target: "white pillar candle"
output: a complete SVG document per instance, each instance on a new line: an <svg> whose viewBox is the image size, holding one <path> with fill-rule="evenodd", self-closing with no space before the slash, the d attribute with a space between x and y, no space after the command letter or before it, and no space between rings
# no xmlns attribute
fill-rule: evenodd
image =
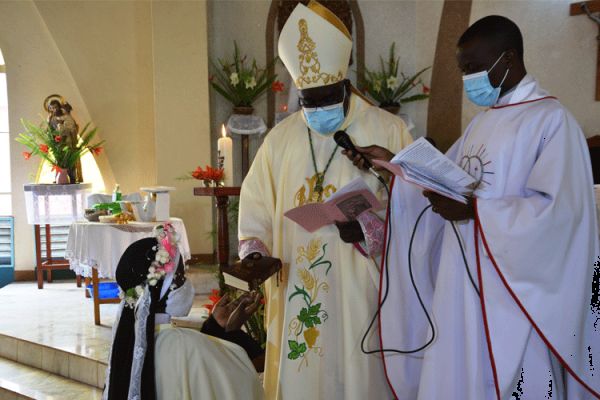
<svg viewBox="0 0 600 400"><path fill-rule="evenodd" d="M222 137L218 139L218 152L219 164L224 170L225 177L224 178L224 182L227 187L233 186L233 148L232 139L226 135L226 130L224 125L222 125Z"/></svg>

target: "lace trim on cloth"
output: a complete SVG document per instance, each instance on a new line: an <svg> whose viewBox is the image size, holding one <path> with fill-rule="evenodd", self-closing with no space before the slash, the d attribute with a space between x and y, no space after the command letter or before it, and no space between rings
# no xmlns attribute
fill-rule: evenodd
<svg viewBox="0 0 600 400"><path fill-rule="evenodd" d="M384 243L384 223L375 215L369 212L364 212L357 217L357 221L359 222L365 238L364 242L366 249L363 250L371 257L381 254Z"/></svg>
<svg viewBox="0 0 600 400"><path fill-rule="evenodd" d="M135 340L132 364L130 383L128 397L129 400L141 400L141 381L142 373L147 347L147 321L150 311L151 296L148 286L146 286L142 295L136 308L135 335Z"/></svg>
<svg viewBox="0 0 600 400"><path fill-rule="evenodd" d="M270 256L270 252L264 244L263 242L257 239L251 239L247 240L239 240L238 253L240 259L244 259L248 255L256 252L261 254L263 256Z"/></svg>
<svg viewBox="0 0 600 400"><path fill-rule="evenodd" d="M102 400L108 400L109 387L111 366L111 362L113 350L112 347L113 347L117 330L125 302L126 301L122 300L117 311L114 324L113 323L112 332L111 345L109 353L108 364L105 374L105 383L104 390L102 396Z"/></svg>
<svg viewBox="0 0 600 400"><path fill-rule="evenodd" d="M149 226L143 226L132 224L111 224L110 227L121 231L134 233L145 232L152 232L155 225L159 225L158 224L154 224Z"/></svg>

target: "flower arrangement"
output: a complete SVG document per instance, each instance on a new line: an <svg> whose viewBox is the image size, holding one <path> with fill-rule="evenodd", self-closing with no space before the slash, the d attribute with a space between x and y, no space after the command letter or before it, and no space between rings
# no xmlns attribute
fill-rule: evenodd
<svg viewBox="0 0 600 400"><path fill-rule="evenodd" d="M40 157L52 165L52 170L58 173L75 168L77 162L85 153L90 152L95 155L99 155L103 150L102 141L92 145L91 143L96 133L97 128L88 131L89 123L85 125L81 133L79 134L77 143L67 143L70 141L58 131L54 129L46 121L38 126L26 120L22 119L20 120L26 132L19 134L15 140L24 145L31 151L21 153L27 161L34 155Z"/></svg>
<svg viewBox="0 0 600 400"><path fill-rule="evenodd" d="M258 67L255 59L250 63L247 62L247 57L241 55L237 44L234 40L234 47L233 62L226 60L218 59L218 66L213 61L214 74L210 79L210 83L212 87L235 107L252 107L253 102L270 87L274 92L283 91L283 82L276 81L277 75L270 75L268 72L269 68L277 61L277 58L270 64L263 69Z"/></svg>
<svg viewBox="0 0 600 400"><path fill-rule="evenodd" d="M223 181L224 177L224 168L216 168L206 165L204 170L199 166L194 170L184 175L177 178L177 179L182 180L186 180L193 179L202 180L206 186L210 186L211 183L217 185L218 185Z"/></svg>
<svg viewBox="0 0 600 400"><path fill-rule="evenodd" d="M175 268L175 256L177 252L177 245L179 241L178 235L171 223L166 223L161 225L157 225L153 230L153 235L156 239L158 243L157 251L149 269L145 281L138 285L124 292L120 289L119 297L125 301L125 306L133 309L144 292L146 286L156 286L159 281L163 279L167 273L172 272ZM176 285L172 284L171 289L175 289Z"/></svg>
<svg viewBox="0 0 600 400"><path fill-rule="evenodd" d="M395 43L392 43L387 62L380 56L380 71L373 71L366 69L363 85L363 90L367 92L369 96L378 102L380 107L399 106L406 103L428 99L430 89L425 85L420 77L429 67L422 69L412 76L408 76L399 70L399 59L395 55ZM411 95L410 93L414 88L419 86L421 87L421 93Z"/></svg>

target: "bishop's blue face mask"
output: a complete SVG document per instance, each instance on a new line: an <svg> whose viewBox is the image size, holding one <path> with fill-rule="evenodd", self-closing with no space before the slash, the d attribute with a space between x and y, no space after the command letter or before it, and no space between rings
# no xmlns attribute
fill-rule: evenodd
<svg viewBox="0 0 600 400"><path fill-rule="evenodd" d="M510 69L508 69L498 87L494 88L490 82L489 77L489 72L493 69L503 56L504 51L488 71L483 71L463 76L464 89L470 101L479 106L490 107L496 104L500 95L501 87L507 76Z"/></svg>
<svg viewBox="0 0 600 400"><path fill-rule="evenodd" d="M314 131L323 135L335 132L342 124L345 118L344 111L345 89L344 91L344 99L340 102L329 106L309 108L303 107L303 112L307 122L307 125Z"/></svg>

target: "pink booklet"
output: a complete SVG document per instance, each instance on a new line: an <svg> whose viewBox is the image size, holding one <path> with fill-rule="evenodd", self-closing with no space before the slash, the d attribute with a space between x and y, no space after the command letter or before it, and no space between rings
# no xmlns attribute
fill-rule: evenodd
<svg viewBox="0 0 600 400"><path fill-rule="evenodd" d="M370 210L379 210L384 207L360 177L359 179L362 183L355 180L335 194L326 202L322 203L312 203L289 210L283 215L301 226L309 232L313 232L326 225L338 222L344 222L354 220L361 214ZM350 187L357 190L343 190Z"/></svg>

